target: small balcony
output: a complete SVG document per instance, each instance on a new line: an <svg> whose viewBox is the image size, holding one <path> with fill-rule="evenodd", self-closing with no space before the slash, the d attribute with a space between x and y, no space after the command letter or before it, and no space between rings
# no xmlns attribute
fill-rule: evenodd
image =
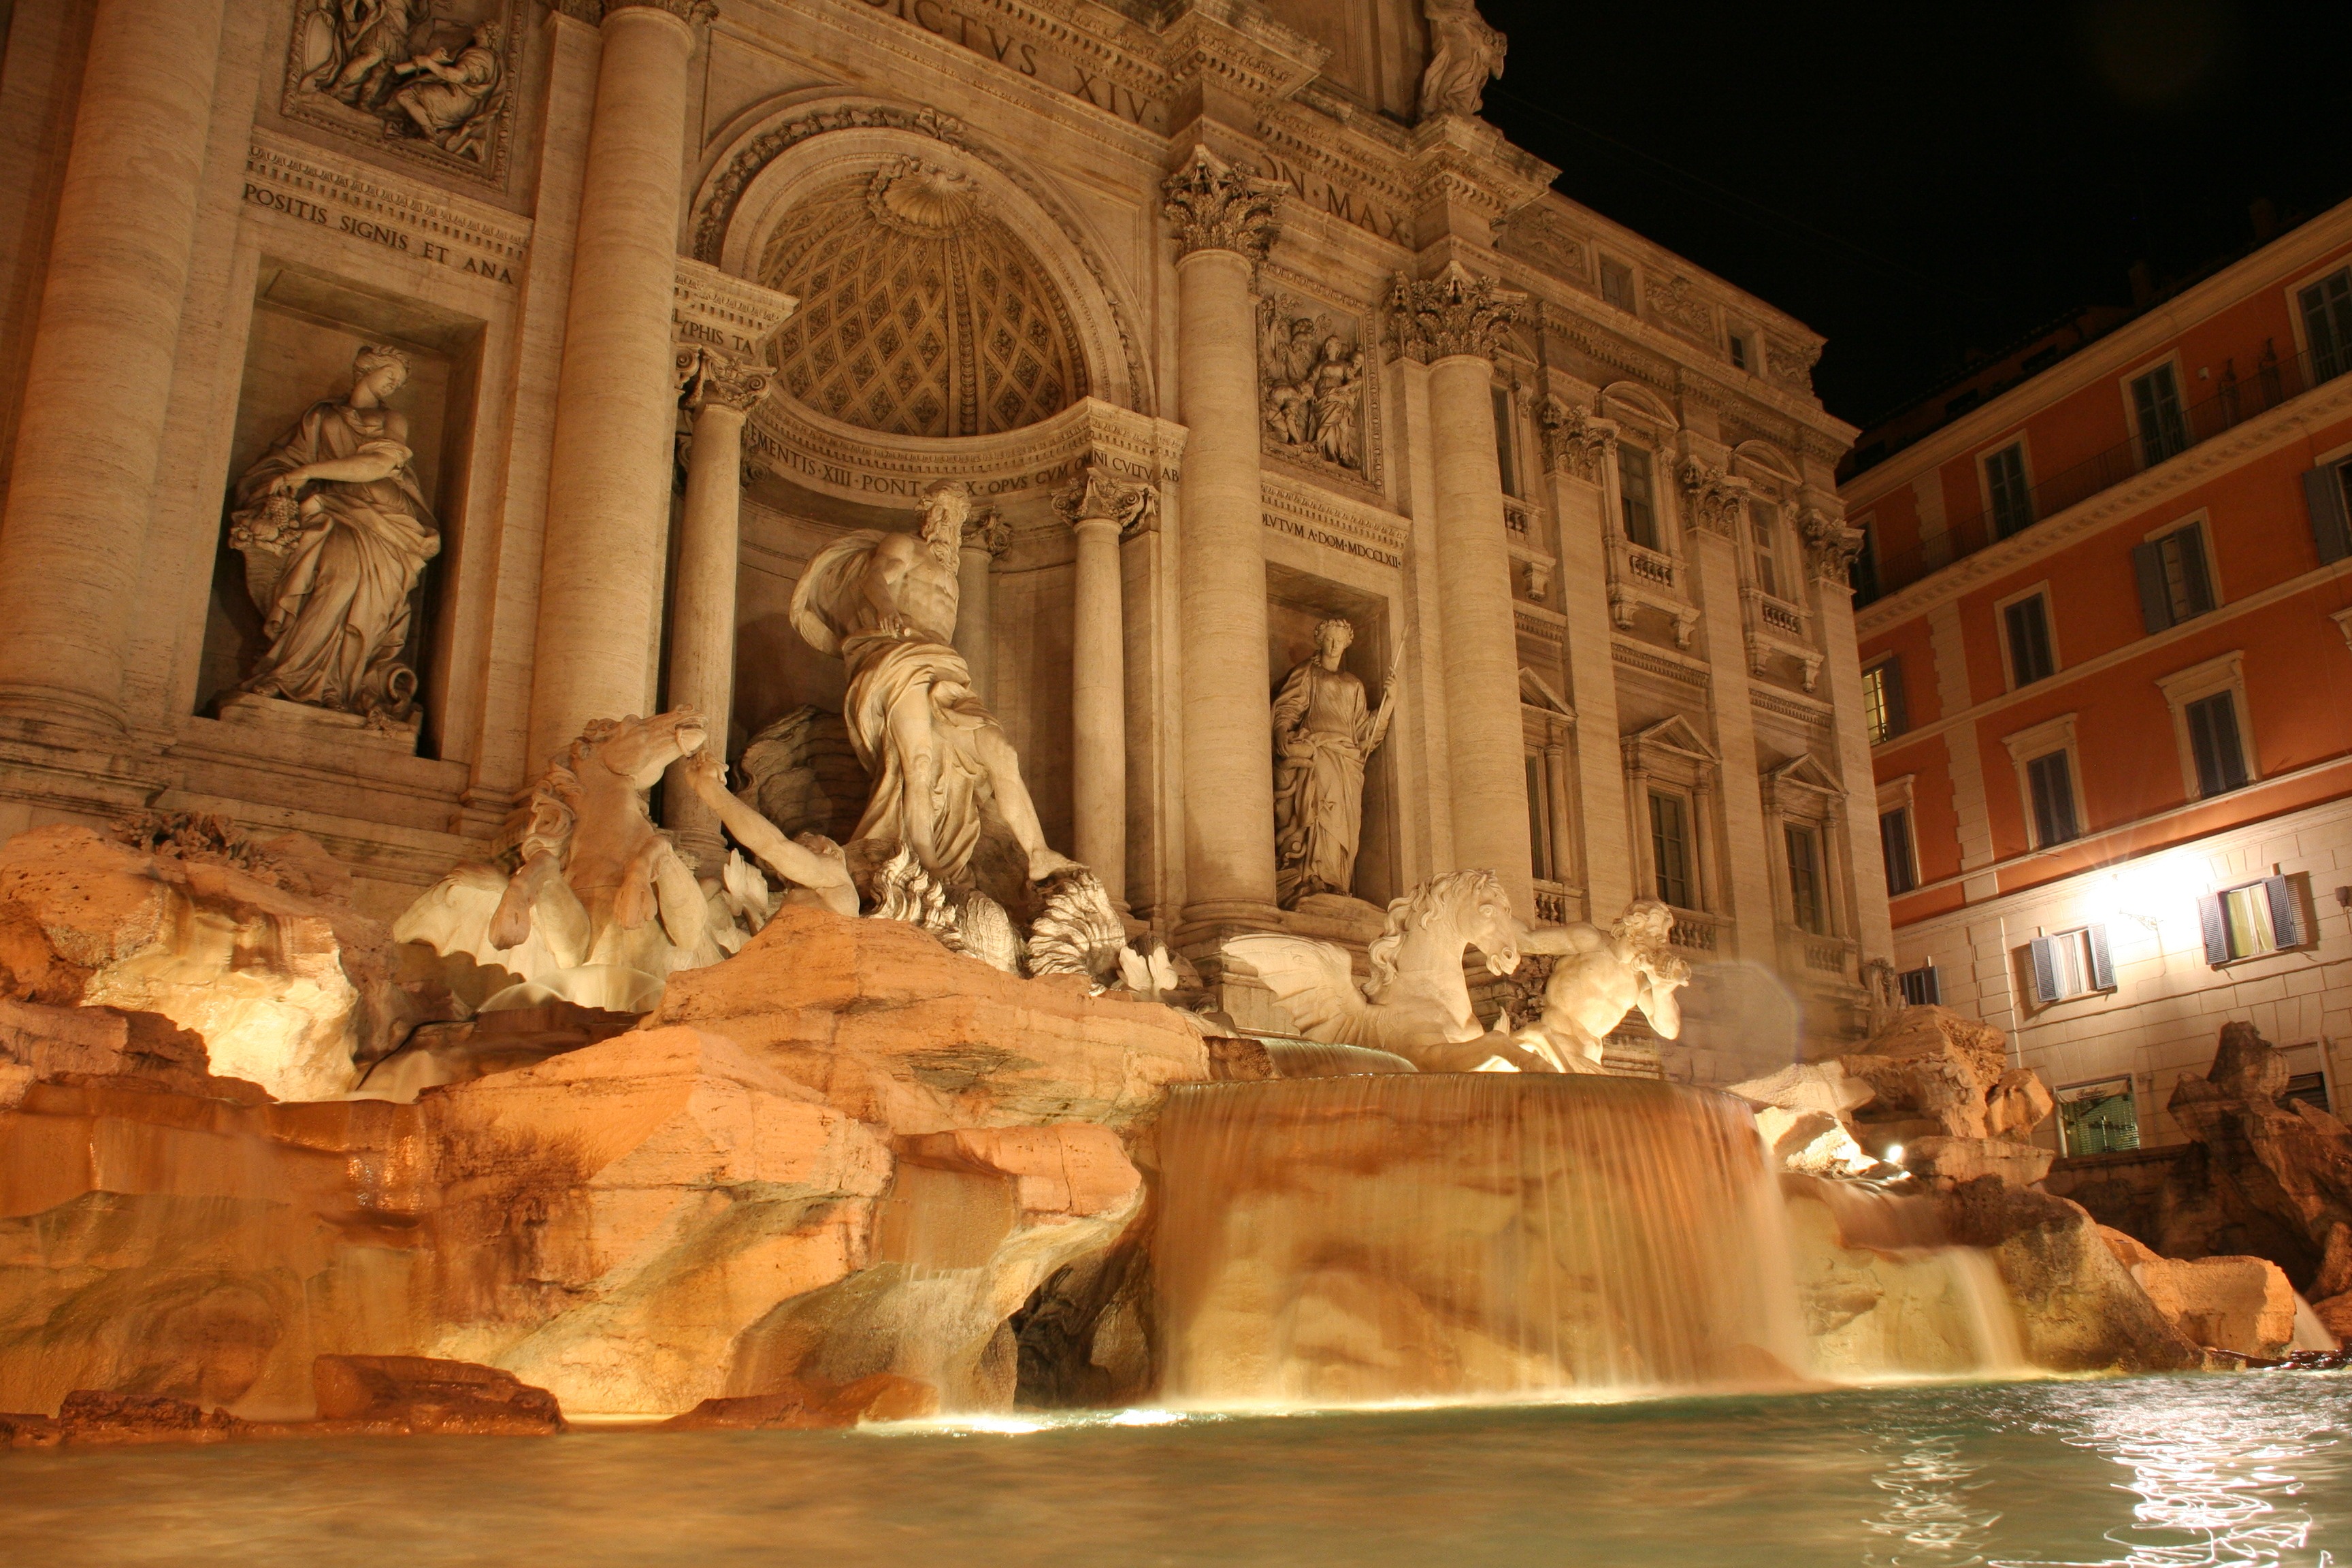
<svg viewBox="0 0 2352 1568"><path fill-rule="evenodd" d="M1768 674L1776 657L1789 658L1800 667L1804 689L1810 693L1816 689L1824 658L1810 635L1808 613L1801 607L1769 595L1751 584L1742 589L1746 638L1751 673L1759 678Z"/></svg>
<svg viewBox="0 0 2352 1568"><path fill-rule="evenodd" d="M1609 595L1612 619L1619 629L1631 630L1638 612L1647 607L1670 620L1678 647L1690 647L1699 613L1690 600L1684 579L1685 566L1673 556L1633 542L1612 531L1608 537Z"/></svg>
<svg viewBox="0 0 2352 1568"><path fill-rule="evenodd" d="M1670 940L1673 946L1685 952L1712 956L1722 944L1723 934L1729 927L1730 921L1703 912L1675 908L1672 910L1675 920Z"/></svg>
<svg viewBox="0 0 2352 1568"><path fill-rule="evenodd" d="M1862 605L1909 586L1929 574L2072 508L2147 468L2163 463L2352 369L2352 357L2340 353L2280 356L2268 341L2260 353L2242 363L2232 357L2215 371L2215 391L2181 410L2177 426L2139 434L2043 478L2028 490L2025 504L1996 518L1990 506L1948 521L1944 534L1878 558L1865 552L1853 571L1856 605Z"/></svg>

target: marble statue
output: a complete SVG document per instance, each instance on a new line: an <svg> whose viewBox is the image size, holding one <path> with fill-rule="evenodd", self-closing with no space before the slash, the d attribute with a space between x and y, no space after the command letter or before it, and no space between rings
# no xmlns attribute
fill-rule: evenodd
<svg viewBox="0 0 2352 1568"><path fill-rule="evenodd" d="M1553 1059L1487 1030L1474 1013L1461 960L1465 946L1478 946L1491 973L1507 974L1517 967L1523 933L1498 878L1492 870L1446 872L1390 904L1383 934L1369 947L1371 978L1360 988L1346 948L1288 935L1248 934L1225 940L1223 956L1262 979L1307 1038L1384 1050L1404 1057L1423 1071L1500 1070L1558 1071Z"/></svg>
<svg viewBox="0 0 2352 1568"><path fill-rule="evenodd" d="M859 914L859 900L843 849L820 835L806 833L794 839L726 788L726 765L707 745L690 754L684 776L693 794L711 810L730 835L780 879L807 890L815 901L839 913L853 916Z"/></svg>
<svg viewBox="0 0 2352 1568"><path fill-rule="evenodd" d="M1368 756L1382 743L1392 717L1397 672L1392 667L1377 712L1369 709L1362 681L1339 666L1355 634L1349 621L1332 617L1316 626L1317 653L1290 670L1273 699L1272 718L1276 759L1276 844L1278 900L1290 909L1302 898L1319 893L1350 894L1361 833L1363 786Z"/></svg>
<svg viewBox="0 0 2352 1568"><path fill-rule="evenodd" d="M228 542L246 557L247 590L263 616L268 649L241 688L249 693L374 717L405 721L414 710L417 676L402 658L411 627L411 599L425 563L440 551L440 537L413 469L406 417L385 405L409 377L409 358L398 349L368 345L357 354L350 394L313 405L237 481Z"/></svg>
<svg viewBox="0 0 2352 1568"><path fill-rule="evenodd" d="M527 803L528 823L513 873L474 862L459 866L415 901L394 926L397 940L426 942L446 958L463 953L478 965L503 969L519 982L484 1000L483 1009L532 1005L551 997L614 1011L646 1013L657 1003L669 973L715 963L723 955L712 931L709 903L689 864L650 820L644 795L675 760L698 753L708 738L705 720L692 710L680 709L651 718L594 721L535 784Z"/></svg>
<svg viewBox="0 0 2352 1568"><path fill-rule="evenodd" d="M811 563L791 600L792 623L813 647L843 658L849 674L844 717L859 759L875 783L853 838L906 846L931 875L953 889L964 886L981 834L982 791L987 791L1024 856L1030 879L1039 882L1077 863L1048 847L1010 741L973 689L966 660L950 646L957 615L962 529L971 509L971 490L961 481L942 480L925 490L919 534L856 531L824 551Z"/></svg>
<svg viewBox="0 0 2352 1568"><path fill-rule="evenodd" d="M1474 0L1423 0L1423 12L1429 25L1432 52L1420 86L1419 112L1423 120L1440 114L1476 115L1481 110L1486 82L1502 77L1507 41L1505 35L1486 23L1478 12Z"/></svg>
<svg viewBox="0 0 2352 1568"><path fill-rule="evenodd" d="M1660 1037L1672 1040L1680 1034L1681 1019L1675 992L1691 979L1689 965L1671 950L1674 916L1665 904L1647 899L1634 900L1605 931L1587 921L1526 931L1519 942L1523 953L1557 955L1544 988L1540 1016L1513 1037L1516 1044L1567 1072L1600 1072L1604 1037L1637 1007Z"/></svg>
<svg viewBox="0 0 2352 1568"><path fill-rule="evenodd" d="M371 108L383 79L397 63L410 58L410 42L415 25L415 0L314 0L298 26L301 28L306 68L300 86L361 109Z"/></svg>
<svg viewBox="0 0 2352 1568"><path fill-rule="evenodd" d="M390 102L406 116L415 133L446 153L481 162L486 153L488 134L503 97L503 71L499 58L503 38L499 24L486 21L474 27L465 47L454 53L446 48L418 54L391 69L394 76L410 79L391 93Z"/></svg>

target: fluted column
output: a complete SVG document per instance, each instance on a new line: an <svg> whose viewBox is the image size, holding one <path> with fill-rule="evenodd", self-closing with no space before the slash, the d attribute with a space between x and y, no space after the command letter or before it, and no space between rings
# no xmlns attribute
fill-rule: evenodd
<svg viewBox="0 0 2352 1568"><path fill-rule="evenodd" d="M1525 297L1501 290L1454 263L1435 280L1398 279L1394 299L1399 335L1407 352L1428 362L1435 507L1435 567L1445 632L1442 685L1448 709L1451 808L1456 867L1496 870L1523 920L1534 917L1528 818L1525 793L1517 636L1491 390L1495 341L1515 316Z"/></svg>
<svg viewBox="0 0 2352 1568"><path fill-rule="evenodd" d="M993 649L993 565L1009 546L1010 529L995 508L975 509L965 523L959 558L959 603L952 644L964 659L971 677L972 689L992 708L997 700L992 684Z"/></svg>
<svg viewBox="0 0 2352 1568"><path fill-rule="evenodd" d="M676 405L671 324L693 24L715 14L708 0L606 0L594 113L591 121L558 390L532 687L530 762L541 764L593 719L641 712L648 706L647 657L656 631L667 539Z"/></svg>
<svg viewBox="0 0 2352 1568"><path fill-rule="evenodd" d="M121 730L121 662L155 490L194 240L206 131L211 121L224 15L224 0L98 0L27 367L5 519L0 521L0 710L100 734Z"/></svg>
<svg viewBox="0 0 2352 1568"><path fill-rule="evenodd" d="M1124 623L1119 542L1145 516L1155 494L1150 487L1122 480L1091 464L1082 476L1054 499L1056 510L1077 536L1072 647L1074 848L1077 858L1093 869L1115 901L1125 904L1127 743L1125 698Z"/></svg>
<svg viewBox="0 0 2352 1568"><path fill-rule="evenodd" d="M772 378L705 349L679 354L687 406L693 412L692 437L669 624L668 704L696 708L709 721L713 744L726 747L731 697L736 620L741 476L741 430L748 413L768 392ZM717 817L683 782L682 762L673 764L664 795L666 821L682 847L711 868L723 858L723 840Z"/></svg>
<svg viewBox="0 0 2352 1568"><path fill-rule="evenodd" d="M1283 186L1198 147L1166 184L1166 213L1178 236L1178 391L1187 437L1179 569L1187 922L1272 919L1276 896L1267 618L1262 534L1254 270L1275 237Z"/></svg>

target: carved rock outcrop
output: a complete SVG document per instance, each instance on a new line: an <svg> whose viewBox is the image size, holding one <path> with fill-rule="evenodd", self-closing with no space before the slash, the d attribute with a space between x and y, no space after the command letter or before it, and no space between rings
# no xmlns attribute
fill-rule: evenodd
<svg viewBox="0 0 2352 1568"><path fill-rule="evenodd" d="M2296 1335L2295 1296L2283 1271L2268 1259L2248 1257L2211 1257L2195 1259L2166 1258L2124 1233L2100 1226L2101 1237L2158 1308L2189 1340L2200 1346L2264 1360L2281 1355Z"/></svg>
<svg viewBox="0 0 2352 1568"><path fill-rule="evenodd" d="M251 1080L281 1100L319 1100L350 1089L356 1063L388 1052L420 1018L448 1016L446 995L400 984L389 930L350 906L347 881L320 846L299 834L257 843L214 818L139 825L115 837L64 824L21 834L0 848L0 997L17 1002L158 1014L202 1040L212 1074ZM53 1048L79 1031L61 1026L50 1040ZM152 1026L134 1026L152 1043Z"/></svg>
<svg viewBox="0 0 2352 1568"><path fill-rule="evenodd" d="M2000 1031L1939 1006L1908 1007L1862 1052L1838 1058L1848 1075L1874 1090L1874 1099L1855 1113L1867 1147L1935 1135L1977 1139L1988 1137L1987 1100L2007 1072L2006 1042Z"/></svg>

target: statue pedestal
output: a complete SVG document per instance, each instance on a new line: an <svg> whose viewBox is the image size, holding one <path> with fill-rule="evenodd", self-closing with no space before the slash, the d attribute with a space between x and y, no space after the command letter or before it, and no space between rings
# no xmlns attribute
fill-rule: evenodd
<svg viewBox="0 0 2352 1568"><path fill-rule="evenodd" d="M415 755L422 718L415 715L404 722L374 718L246 693L223 698L216 706L217 718L226 724L305 737L329 746L353 747L404 756Z"/></svg>

